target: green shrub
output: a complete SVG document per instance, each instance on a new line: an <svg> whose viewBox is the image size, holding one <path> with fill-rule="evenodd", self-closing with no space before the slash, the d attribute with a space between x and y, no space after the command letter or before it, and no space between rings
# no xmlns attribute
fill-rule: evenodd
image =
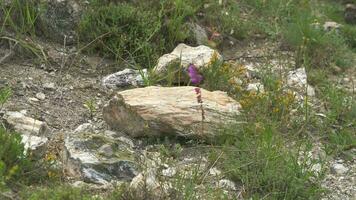
<svg viewBox="0 0 356 200"><path fill-rule="evenodd" d="M30 169L31 165L30 161L24 153L24 147L21 142L21 138L19 134L11 132L6 131L3 127L0 127L0 145L1 143L0 150L0 185L5 186L5 185L10 186L14 184L19 183L21 179L23 179L24 173Z"/></svg>
<svg viewBox="0 0 356 200"><path fill-rule="evenodd" d="M96 41L91 45L90 50L94 52L99 52L103 55L113 57L121 62L128 62L137 67L150 67L154 65L159 56L173 49L179 42L183 42L190 39L189 32L185 24L188 17L194 13L194 8L181 0L176 0L172 1L162 1L161 3L157 1L147 3L110 3L104 4L100 1L93 1L90 8L85 13L81 21L79 31L82 42Z"/></svg>
<svg viewBox="0 0 356 200"><path fill-rule="evenodd" d="M306 15L304 16L296 17L294 22L290 23L285 29L283 38L292 48L296 50L296 57L297 67L300 67L302 65L309 67L316 68L328 68L331 64L335 64L341 67L346 67L350 65L352 61L352 57L344 39L337 31L332 31L328 32L324 31L320 25L314 24L315 18Z"/></svg>

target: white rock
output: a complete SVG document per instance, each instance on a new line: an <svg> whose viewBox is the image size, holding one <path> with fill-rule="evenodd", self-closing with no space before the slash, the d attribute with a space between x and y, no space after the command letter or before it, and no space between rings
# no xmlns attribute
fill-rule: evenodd
<svg viewBox="0 0 356 200"><path fill-rule="evenodd" d="M248 84L248 85L246 90L252 92L258 92L262 93L264 92L264 88L263 84L259 83L252 83Z"/></svg>
<svg viewBox="0 0 356 200"><path fill-rule="evenodd" d="M124 70L109 75L103 78L102 83L103 87L107 89L117 89L121 87L134 86L142 86L144 85L144 81L143 76L146 77L147 75L147 69L143 69L140 74L139 70L128 69L124 69Z"/></svg>
<svg viewBox="0 0 356 200"><path fill-rule="evenodd" d="M22 134L33 135L38 135L36 136L43 135L48 135L50 131L46 123L29 117L26 117L23 113L19 112L7 112L4 117L4 118L8 124L12 126L15 130L16 131Z"/></svg>
<svg viewBox="0 0 356 200"><path fill-rule="evenodd" d="M44 100L46 97L44 93L41 92L36 94L36 98L40 100Z"/></svg>
<svg viewBox="0 0 356 200"><path fill-rule="evenodd" d="M25 150L30 149L28 150L34 151L39 150L39 149L44 147L46 144L48 140L47 138L43 137L33 136L25 134L21 135L22 138L21 141L24 145Z"/></svg>
<svg viewBox="0 0 356 200"><path fill-rule="evenodd" d="M192 47L185 44L179 44L171 53L163 55L163 56L159 58L158 63L155 67L154 70L157 74L161 74L161 75L166 73L168 69L167 68L171 63L177 62L181 64L183 72L185 71L189 64L194 64L198 69L201 68L207 67L209 62L210 62L214 54L216 54L218 59L222 61L222 57L218 52L211 48L206 46L202 45L196 47Z"/></svg>
<svg viewBox="0 0 356 200"><path fill-rule="evenodd" d="M222 172L215 167L214 167L210 169L209 170L209 174L213 176L219 176Z"/></svg>
<svg viewBox="0 0 356 200"><path fill-rule="evenodd" d="M287 81L287 83L289 86L303 88L306 86L307 82L307 75L305 69L306 68L298 68L298 69L288 72Z"/></svg>
<svg viewBox="0 0 356 200"><path fill-rule="evenodd" d="M342 25L332 21L328 21L326 22L325 22L323 26L325 32L326 31L330 31L334 30L338 31L341 27Z"/></svg>
<svg viewBox="0 0 356 200"><path fill-rule="evenodd" d="M176 173L176 168L174 167L170 167L172 168L163 169L162 171L162 175L168 177L173 177Z"/></svg>
<svg viewBox="0 0 356 200"><path fill-rule="evenodd" d="M53 90L55 89L55 84L52 82L48 82L50 83L44 83L43 86L44 89Z"/></svg>
<svg viewBox="0 0 356 200"><path fill-rule="evenodd" d="M306 68L298 68L298 69L288 72L287 81L287 85L292 88L297 90L297 92L302 93L299 95L304 95L306 90L307 95L310 96L315 96L315 92L314 88L307 83L307 75L305 69Z"/></svg>
<svg viewBox="0 0 356 200"><path fill-rule="evenodd" d="M223 179L219 181L217 186L220 188L230 190L234 190L235 192L236 188L235 183L232 181L227 179Z"/></svg>
<svg viewBox="0 0 356 200"><path fill-rule="evenodd" d="M336 163L332 165L331 170L332 173L341 175L347 173L348 170L349 169L342 164L340 163Z"/></svg>
<svg viewBox="0 0 356 200"><path fill-rule="evenodd" d="M38 102L39 100L39 99L31 97L27 100L34 102Z"/></svg>

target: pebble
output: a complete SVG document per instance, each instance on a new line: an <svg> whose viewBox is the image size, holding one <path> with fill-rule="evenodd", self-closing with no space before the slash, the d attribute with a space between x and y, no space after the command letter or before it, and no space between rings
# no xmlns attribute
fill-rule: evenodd
<svg viewBox="0 0 356 200"><path fill-rule="evenodd" d="M229 190L236 190L236 187L234 182L230 180L226 179L223 179L218 182L218 186L219 188L223 188Z"/></svg>
<svg viewBox="0 0 356 200"><path fill-rule="evenodd" d="M209 170L209 174L215 176L219 176L221 173L221 171L214 167Z"/></svg>
<svg viewBox="0 0 356 200"><path fill-rule="evenodd" d="M340 163L335 163L331 168L331 172L334 174L340 174L338 175L345 174L348 170L349 169L342 164Z"/></svg>
<svg viewBox="0 0 356 200"><path fill-rule="evenodd" d="M55 88L55 84L52 82L48 83L44 83L43 86L44 88L50 90L54 90Z"/></svg>
<svg viewBox="0 0 356 200"><path fill-rule="evenodd" d="M32 97L27 100L34 102L38 102L39 100L36 98L34 98Z"/></svg>
<svg viewBox="0 0 356 200"><path fill-rule="evenodd" d="M36 94L36 98L40 100L44 100L46 97L44 93L40 92Z"/></svg>
<svg viewBox="0 0 356 200"><path fill-rule="evenodd" d="M170 168L162 170L162 175L168 177L172 177L176 174L176 170L173 166L172 168Z"/></svg>

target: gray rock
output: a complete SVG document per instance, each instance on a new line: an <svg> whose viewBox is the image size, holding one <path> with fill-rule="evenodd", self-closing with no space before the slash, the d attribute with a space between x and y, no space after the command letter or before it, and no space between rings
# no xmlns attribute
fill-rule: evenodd
<svg viewBox="0 0 356 200"><path fill-rule="evenodd" d="M39 16L39 23L38 27L44 35L54 41L63 44L65 40L67 45L75 43L77 38L76 30L79 23L80 19L83 9L80 3L80 1L76 0L41 0L42 3L46 4L46 8Z"/></svg>
<svg viewBox="0 0 356 200"><path fill-rule="evenodd" d="M356 24L356 5L354 4L347 4L345 10L344 18L346 22L347 23L352 24Z"/></svg>
<svg viewBox="0 0 356 200"><path fill-rule="evenodd" d="M24 113L18 112L7 112L4 117L6 123L12 128L16 131L22 134L31 135L41 136L48 135L50 131L50 130L46 123L29 117L26 117Z"/></svg>
<svg viewBox="0 0 356 200"><path fill-rule="evenodd" d="M208 37L207 33L205 29L199 25L195 23L189 23L188 25L190 29L190 30L194 35L196 44L200 45L204 45L207 44L208 38Z"/></svg>
<svg viewBox="0 0 356 200"><path fill-rule="evenodd" d="M71 133L68 133L65 140L63 156L64 164L66 170L68 174L76 178L84 180L86 182L101 184L106 184L112 181L130 180L138 174L138 166L135 160L135 153L130 146L113 137L102 132L95 133L94 127L89 124L83 124Z"/></svg>
<svg viewBox="0 0 356 200"><path fill-rule="evenodd" d="M349 169L342 164L340 163L336 163L332 165L331 170L332 173L342 175L340 174L345 174L348 170Z"/></svg>
<svg viewBox="0 0 356 200"><path fill-rule="evenodd" d="M107 89L117 89L122 87L133 86L143 86L144 84L144 80L142 76L147 76L147 69L142 70L142 75L139 70L127 69L123 70L107 76L103 78L102 83L103 87Z"/></svg>

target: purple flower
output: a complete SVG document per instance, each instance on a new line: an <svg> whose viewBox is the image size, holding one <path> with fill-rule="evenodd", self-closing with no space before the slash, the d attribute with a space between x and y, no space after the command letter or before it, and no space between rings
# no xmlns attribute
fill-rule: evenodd
<svg viewBox="0 0 356 200"><path fill-rule="evenodd" d="M192 84L197 85L203 80L203 76L199 74L198 70L197 69L194 64L190 64L188 68L188 73Z"/></svg>

